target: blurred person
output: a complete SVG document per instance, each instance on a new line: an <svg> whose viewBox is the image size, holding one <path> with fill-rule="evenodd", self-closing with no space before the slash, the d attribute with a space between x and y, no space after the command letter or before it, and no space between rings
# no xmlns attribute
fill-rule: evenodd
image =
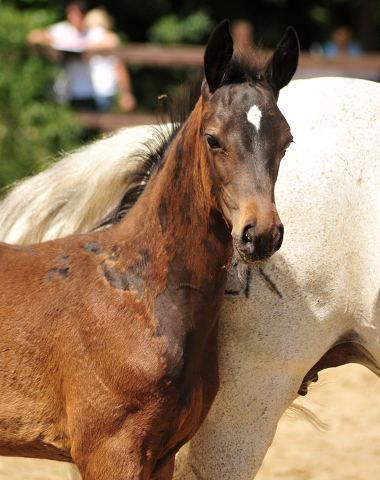
<svg viewBox="0 0 380 480"><path fill-rule="evenodd" d="M234 42L234 46L240 50L244 50L247 48L252 47L253 43L253 31L252 22L245 20L239 20L232 23L231 32Z"/></svg>
<svg viewBox="0 0 380 480"><path fill-rule="evenodd" d="M64 52L63 63L65 76L58 79L55 89L61 99L67 99L74 108L105 111L111 108L114 97L117 93L118 87L123 92L120 96L121 108L125 111L132 110L136 103L131 92L129 75L117 59L108 57L95 56L89 59L82 58L79 53L93 49L113 48L121 44L117 36L101 26L89 26L86 21L86 17L89 11L88 3L84 0L77 0L69 3L65 10L66 20L46 28L30 31L26 41L30 45L41 45L50 46L58 51ZM129 101L125 100L129 96Z"/></svg>
<svg viewBox="0 0 380 480"><path fill-rule="evenodd" d="M90 59L91 72L95 95L98 104L111 102L118 90L118 103L122 111L130 111L134 109L136 105L136 100L132 93L130 76L126 67L117 57L96 55ZM112 31L113 21L109 14L102 8L96 8L88 12L85 18L85 22L88 29L103 28L103 36L101 42L88 46L87 50L99 48L115 48L120 46L120 40L117 34Z"/></svg>
<svg viewBox="0 0 380 480"><path fill-rule="evenodd" d="M358 57L363 53L362 48L359 42L353 39L353 33L350 28L345 26L337 27L333 32L332 39L323 45L323 54L328 58L334 58L343 56L354 57Z"/></svg>

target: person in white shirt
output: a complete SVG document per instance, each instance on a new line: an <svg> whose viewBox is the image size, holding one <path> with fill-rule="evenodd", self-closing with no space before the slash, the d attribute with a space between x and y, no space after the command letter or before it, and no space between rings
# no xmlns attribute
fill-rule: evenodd
<svg viewBox="0 0 380 480"><path fill-rule="evenodd" d="M113 56L96 55L91 58L90 63L91 74L95 95L99 99L98 102L102 99L114 94L116 87L118 91L119 106L124 111L130 111L135 107L136 101L131 90L131 80L126 66L117 57ZM86 14L85 21L88 28L95 33L101 30L103 36L97 42L88 46L87 51L96 48L115 48L120 46L120 39L112 30L113 24L113 20L104 8L96 8L91 10Z"/></svg>
<svg viewBox="0 0 380 480"><path fill-rule="evenodd" d="M106 112L112 105L114 96L119 93L119 106L124 111L131 111L137 104L131 90L130 77L125 67L116 57L95 55L89 59L81 57L81 52L99 48L114 48L120 44L118 36L103 26L85 21L88 10L87 1L79 0L70 3L66 8L66 20L41 30L34 30L28 35L27 42L31 45L48 45L56 50L64 52L64 70L65 78L60 77L55 87L60 90L61 98L67 97L74 108L85 109L95 109ZM66 92L62 95L62 84L67 86Z"/></svg>

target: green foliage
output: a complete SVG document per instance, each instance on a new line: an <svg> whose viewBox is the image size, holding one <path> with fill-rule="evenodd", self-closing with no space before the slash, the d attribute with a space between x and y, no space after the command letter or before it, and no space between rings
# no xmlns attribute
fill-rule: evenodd
<svg viewBox="0 0 380 480"><path fill-rule="evenodd" d="M316 5L309 9L309 15L313 22L322 26L331 24L331 14L327 7L320 6Z"/></svg>
<svg viewBox="0 0 380 480"><path fill-rule="evenodd" d="M20 10L7 4L0 3L0 187L31 173L38 163L48 163L61 152L69 150L79 145L79 140L82 130L76 123L74 115L68 108L53 101L48 94L48 88L57 73L57 67L39 56L30 54L25 44L25 38L30 30L53 23L56 19L54 11L44 10Z"/></svg>
<svg viewBox="0 0 380 480"><path fill-rule="evenodd" d="M159 97L163 95L167 95L171 96L178 86L184 83L188 77L195 74L199 70L196 68L160 68L146 67L130 66L129 69L131 76L133 91L137 99L139 110L145 111L156 112L160 110L160 106Z"/></svg>
<svg viewBox="0 0 380 480"><path fill-rule="evenodd" d="M170 43L174 44L187 43L202 43L213 27L214 23L211 19L209 14L203 8L196 11L183 18L176 14L164 15L154 23L148 32L148 37L151 42L158 43Z"/></svg>
<svg viewBox="0 0 380 480"><path fill-rule="evenodd" d="M252 21L255 40L262 40L265 47L274 48L288 25L293 25L299 36L302 49L307 50L313 41L323 42L329 38L334 27L341 24L352 27L356 36L367 50L380 49L380 0L309 0L258 0L254 2L223 0L208 0L206 10L204 0L146 0L132 1L108 0L106 4L107 10L115 19L118 33L134 42L147 40L164 43L205 43L213 26L224 18L235 20L246 19ZM61 152L70 150L78 145L82 132L69 109L54 102L48 95L48 89L58 71L58 67L37 55L31 55L25 45L26 34L32 29L46 26L64 18L64 5L63 0L0 0L0 187L33 171L38 162L49 162ZM133 88L138 100L139 108L154 110L157 105L157 96L171 92L174 85L183 81L189 72L184 69L159 69L130 66ZM94 7L105 4L104 0L90 0L90 6ZM368 38L364 35L368 30L371 34Z"/></svg>

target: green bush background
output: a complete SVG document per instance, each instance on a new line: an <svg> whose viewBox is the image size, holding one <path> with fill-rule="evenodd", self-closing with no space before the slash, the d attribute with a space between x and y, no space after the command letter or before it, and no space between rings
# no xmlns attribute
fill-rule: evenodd
<svg viewBox="0 0 380 480"><path fill-rule="evenodd" d="M30 54L25 44L27 33L34 28L47 26L64 18L64 0L0 0L0 188L13 181L35 172L62 154L80 145L89 136L78 124L74 113L67 107L57 104L49 95L49 89L59 70L58 66L39 56ZM380 0L257 0L253 2L224 0L209 0L206 5L203 0L145 0L131 1L109 0L90 0L90 8L104 5L115 20L115 28L123 41L153 41L163 43L193 43L204 44L212 28L223 18L249 20L253 23L255 40L262 40L265 47L274 47L289 24L294 26L299 36L302 49L307 50L313 41L323 42L330 37L333 27L342 24L352 27L357 38L367 51L380 49ZM154 111L157 105L157 96L169 93L191 73L188 69L159 69L130 66L133 88L140 110Z"/></svg>
<svg viewBox="0 0 380 480"><path fill-rule="evenodd" d="M83 130L78 124L72 111L68 108L53 101L49 96L49 87L58 71L58 67L40 56L30 54L25 44L26 35L31 29L47 25L56 21L56 13L47 9L34 10L30 9L22 11L13 6L0 3L0 187L32 173L45 165L64 152L79 146Z"/></svg>

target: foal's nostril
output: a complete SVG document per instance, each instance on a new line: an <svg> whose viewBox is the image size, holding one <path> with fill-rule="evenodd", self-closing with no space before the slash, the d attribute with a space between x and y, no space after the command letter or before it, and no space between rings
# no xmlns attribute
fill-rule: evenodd
<svg viewBox="0 0 380 480"><path fill-rule="evenodd" d="M241 241L242 251L246 255L256 255L257 258L266 258L276 252L281 246L283 240L284 228L282 224L274 225L270 228L264 231L260 232L255 222L251 221L244 228L242 232Z"/></svg>
<svg viewBox="0 0 380 480"><path fill-rule="evenodd" d="M242 243L244 244L248 243L252 243L255 235L255 225L253 224L249 224L247 225L246 225L243 231L242 239Z"/></svg>
<svg viewBox="0 0 380 480"><path fill-rule="evenodd" d="M278 251L282 245L284 233L284 228L282 224L281 224L277 226L277 233L274 244L274 251Z"/></svg>

